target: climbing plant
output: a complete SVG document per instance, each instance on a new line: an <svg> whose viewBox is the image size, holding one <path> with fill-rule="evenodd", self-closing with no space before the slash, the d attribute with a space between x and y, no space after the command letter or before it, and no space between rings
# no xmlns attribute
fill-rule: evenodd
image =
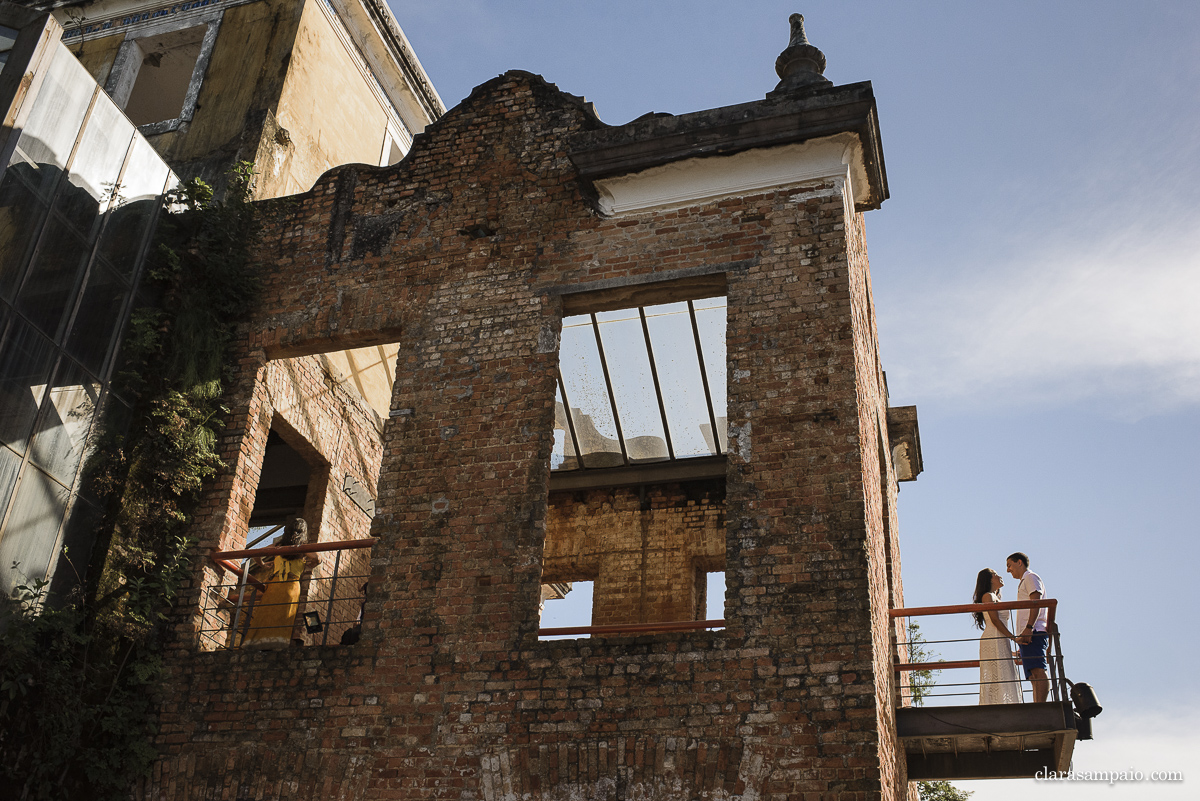
<svg viewBox="0 0 1200 801"><path fill-rule="evenodd" d="M206 481L223 469L216 447L225 410L220 403L229 375L229 357L237 326L254 303L258 285L251 267L251 246L257 229L256 212L250 201L253 166L243 163L233 170L226 193L220 200L200 179L185 182L167 198L168 213L161 215L140 293L146 300L132 315L113 385L119 395L132 400L132 420L110 412L84 473L87 491L102 500L106 510L96 532L96 553L102 555L86 582L64 597L48 598L44 582L20 587L15 598L0 601L0 796L27 799L127 799L132 782L146 774L153 760L153 711L170 604L188 573L188 527Z"/></svg>

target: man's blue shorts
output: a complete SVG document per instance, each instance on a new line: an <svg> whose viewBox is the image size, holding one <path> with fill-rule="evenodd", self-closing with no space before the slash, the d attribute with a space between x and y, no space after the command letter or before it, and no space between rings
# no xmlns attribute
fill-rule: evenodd
<svg viewBox="0 0 1200 801"><path fill-rule="evenodd" d="M1048 646L1048 634L1044 632L1036 632L1031 635L1031 640L1029 644L1019 644L1019 650L1025 677L1028 681L1031 677L1032 671L1039 669L1045 670L1047 666L1046 659L1046 654Z"/></svg>

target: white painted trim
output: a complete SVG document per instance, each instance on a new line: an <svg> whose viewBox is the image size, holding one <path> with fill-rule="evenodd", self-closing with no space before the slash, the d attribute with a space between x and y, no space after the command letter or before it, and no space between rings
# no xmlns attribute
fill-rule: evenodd
<svg viewBox="0 0 1200 801"><path fill-rule="evenodd" d="M730 155L688 159L630 174L597 180L594 184L599 192L602 213L614 216L704 204L719 200L826 181L837 183L837 193L853 197L855 185L866 186L852 179L861 160L857 135L845 133L802 143L750 150Z"/></svg>
<svg viewBox="0 0 1200 801"><path fill-rule="evenodd" d="M399 140L409 139L433 120L421 100L417 88L411 85L400 62L400 58L381 31L365 0L319 0L329 13L337 19L343 33L348 36L352 47L375 92L385 99L386 105L391 107L396 127L404 133ZM383 3L375 10L388 15L391 32L399 37L401 48L408 47L406 55L421 72L421 76L428 80L389 8Z"/></svg>

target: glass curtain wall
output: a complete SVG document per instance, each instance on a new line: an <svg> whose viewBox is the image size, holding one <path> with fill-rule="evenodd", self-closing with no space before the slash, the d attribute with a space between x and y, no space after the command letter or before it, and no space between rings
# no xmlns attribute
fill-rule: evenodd
<svg viewBox="0 0 1200 801"><path fill-rule="evenodd" d="M169 168L64 45L58 44L36 96L12 156L0 174L0 592L11 593L16 586L53 577L52 592L78 581L88 562L99 508L79 491L79 473L92 441L100 411L111 408L113 419L124 419L125 401L110 390L109 381L124 324L128 319L152 227L164 195L176 181Z"/></svg>

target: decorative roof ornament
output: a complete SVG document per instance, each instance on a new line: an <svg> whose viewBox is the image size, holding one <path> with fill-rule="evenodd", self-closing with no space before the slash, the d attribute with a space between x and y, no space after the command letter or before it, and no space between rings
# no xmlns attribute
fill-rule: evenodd
<svg viewBox="0 0 1200 801"><path fill-rule="evenodd" d="M802 89L832 86L832 82L823 75L826 64L826 57L820 49L809 43L803 26L804 18L801 14L795 13L788 18L791 25L791 37L787 47L777 58L775 68L781 80L770 95L788 93Z"/></svg>

